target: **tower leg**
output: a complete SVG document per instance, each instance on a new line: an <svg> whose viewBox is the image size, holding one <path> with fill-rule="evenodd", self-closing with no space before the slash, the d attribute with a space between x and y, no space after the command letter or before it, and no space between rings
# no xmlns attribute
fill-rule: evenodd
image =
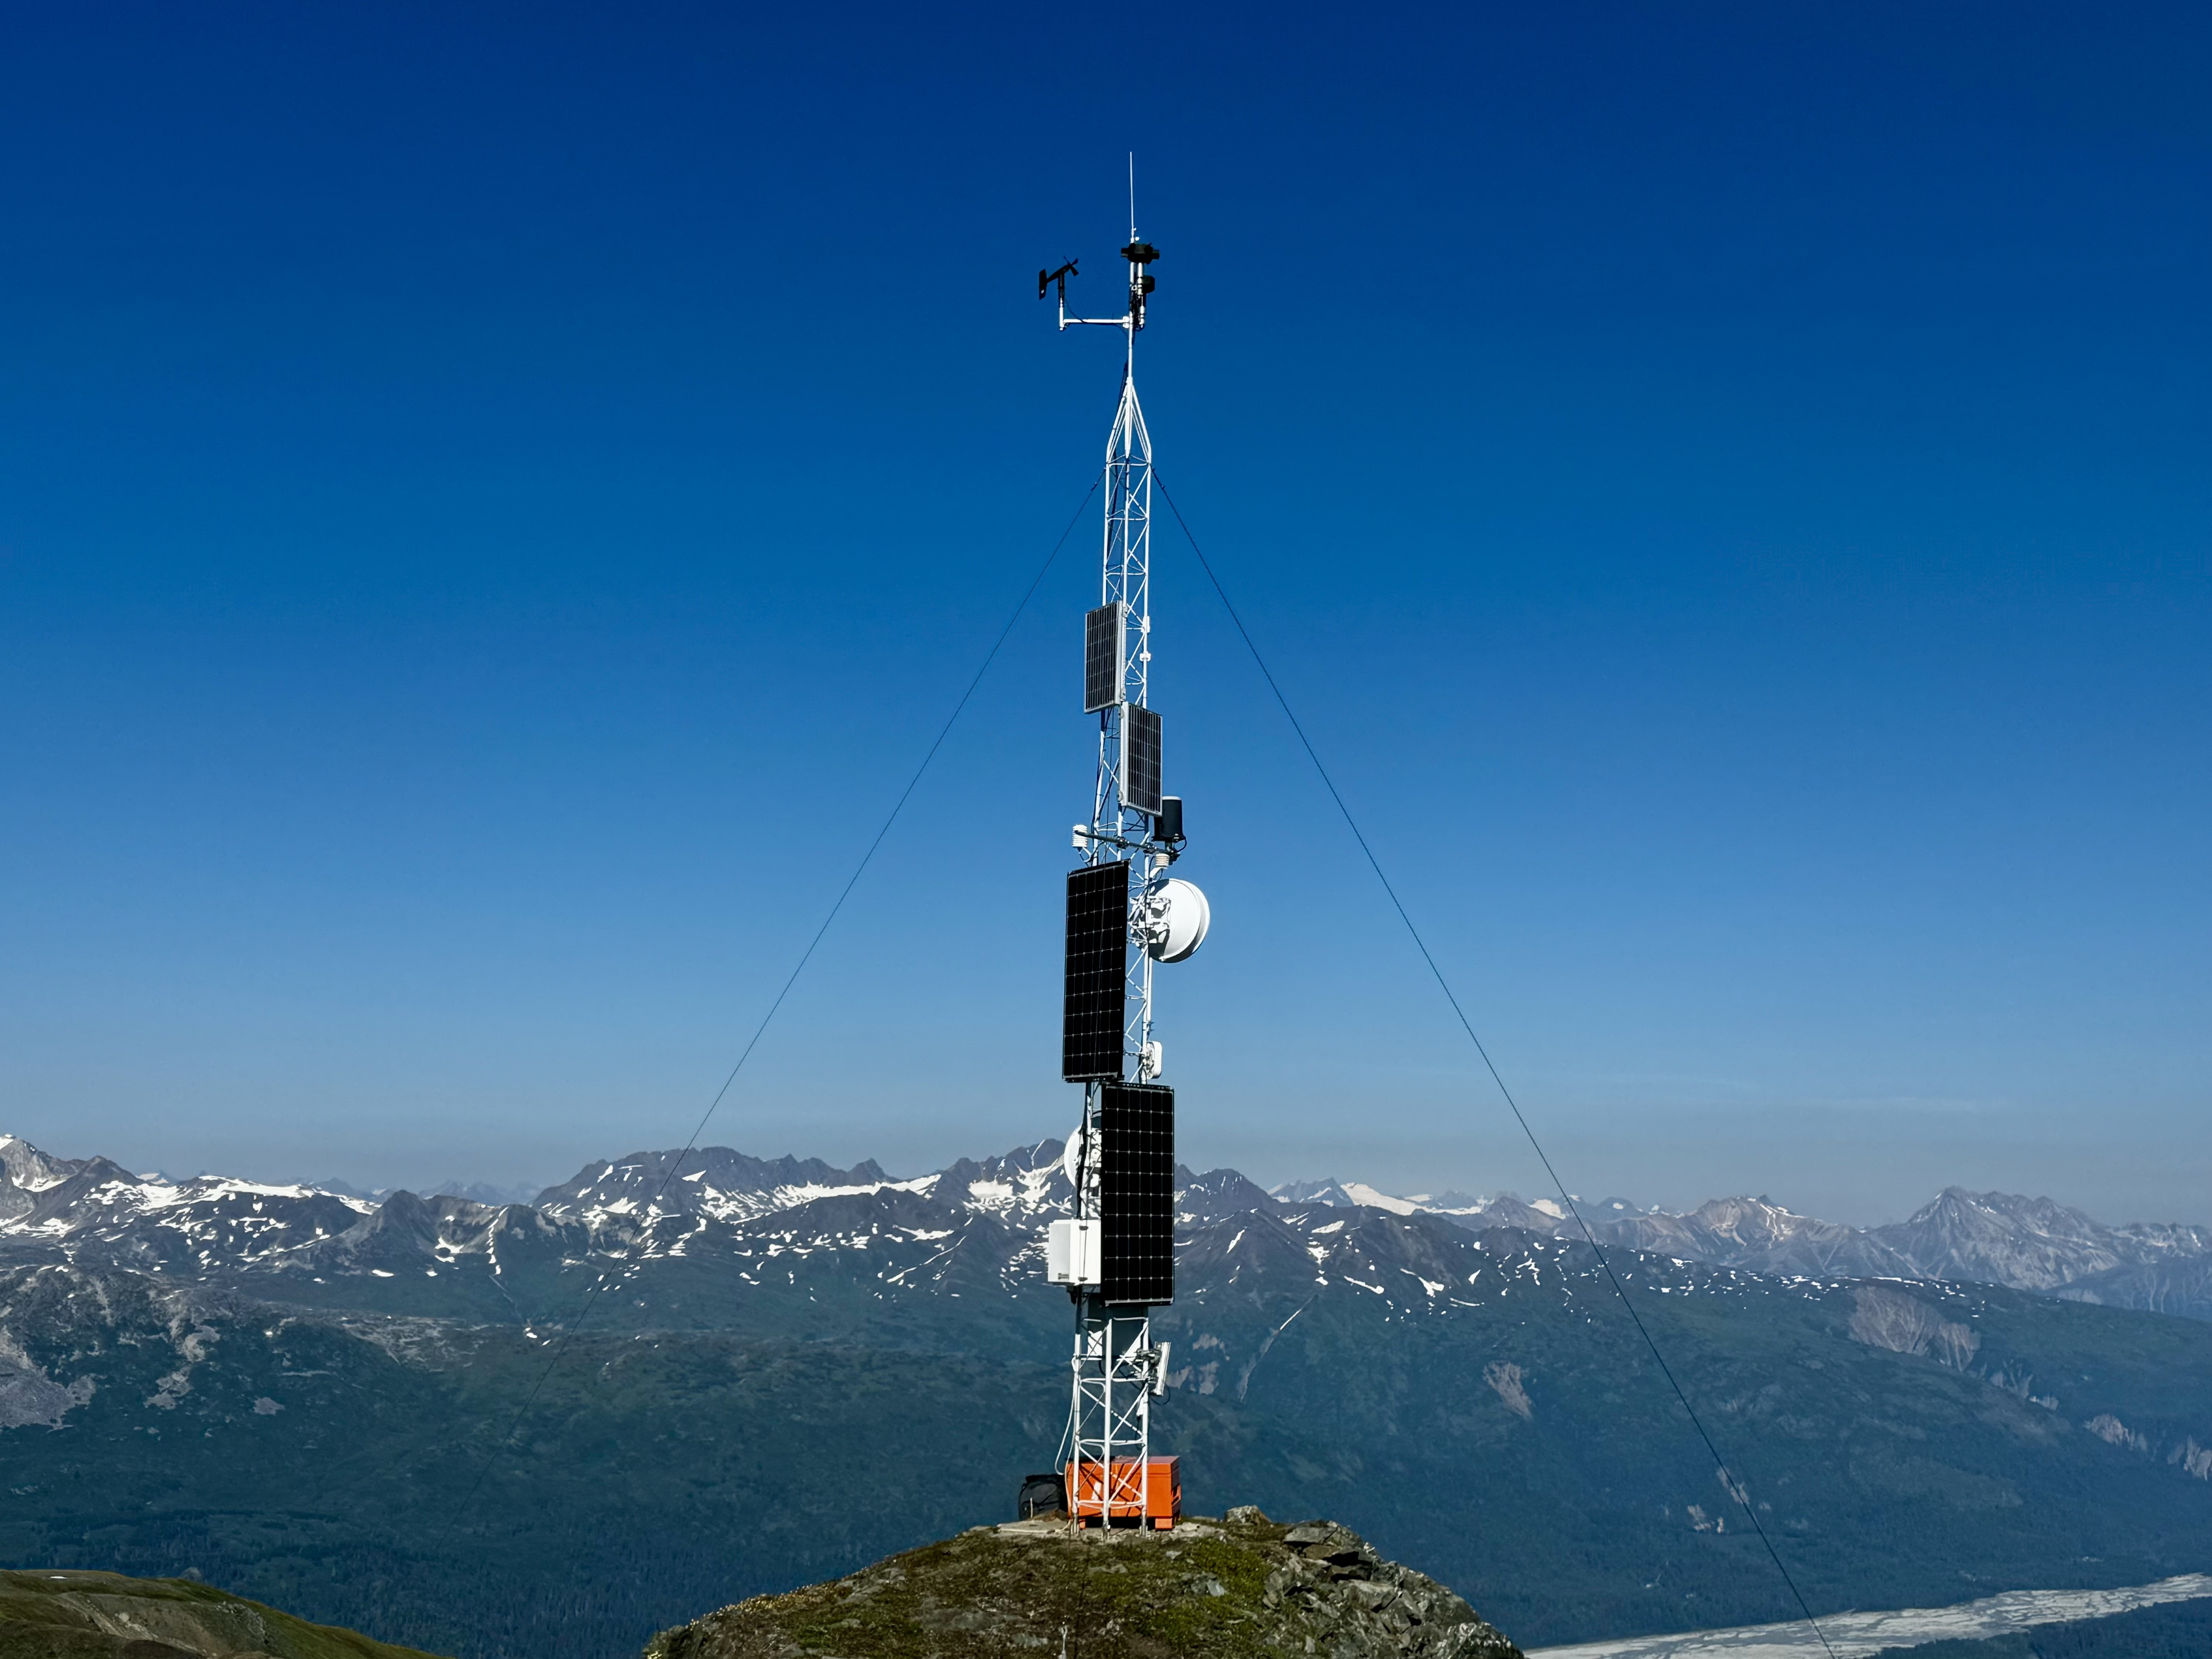
<svg viewBox="0 0 2212 1659"><path fill-rule="evenodd" d="M1079 1302L1073 1358L1072 1458L1066 1472L1070 1516L1077 1525L1142 1525L1146 1513L1149 1417L1155 1362L1146 1311L1116 1311L1091 1296Z"/></svg>

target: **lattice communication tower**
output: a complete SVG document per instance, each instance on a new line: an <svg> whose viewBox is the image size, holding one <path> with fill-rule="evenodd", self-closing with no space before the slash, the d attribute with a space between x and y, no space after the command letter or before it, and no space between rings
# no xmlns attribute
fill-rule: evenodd
<svg viewBox="0 0 2212 1659"><path fill-rule="evenodd" d="M1065 291L1077 262L1039 272L1038 297L1057 289L1060 326L1113 326L1125 331L1125 373L1107 447L1100 604L1084 617L1083 711L1097 720L1097 770L1091 821L1073 826L1073 844L1084 861L1067 876L1062 1077L1084 1087L1082 1121L1068 1146L1065 1168L1075 1190L1073 1217L1050 1224L1048 1277L1067 1288L1076 1312L1067 1465L1061 1473L1066 1510L1077 1524L1170 1526L1181 1510L1176 1460L1151 1457L1151 1403L1165 1388L1169 1349L1151 1339L1149 1310L1174 1299L1175 1091L1161 1081L1164 1049L1152 1024L1154 964L1186 959L1204 939L1211 917L1202 892L1168 872L1185 848L1182 799L1163 793L1164 726L1148 696L1153 638L1148 592L1152 453L1133 378L1134 341L1144 327L1158 250L1138 237L1132 211L1126 313L1118 319L1070 317Z"/></svg>

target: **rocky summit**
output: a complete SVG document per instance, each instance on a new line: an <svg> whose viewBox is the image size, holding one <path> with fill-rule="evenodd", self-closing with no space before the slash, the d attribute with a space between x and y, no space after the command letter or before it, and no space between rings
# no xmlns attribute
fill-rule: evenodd
<svg viewBox="0 0 2212 1659"><path fill-rule="evenodd" d="M1271 1659L1274 1656L1321 1656L1327 1659L1519 1659L1521 1650L1445 1586L1382 1557L1349 1528L1322 1520L1285 1527L1245 1506L1218 1520L1186 1519L1171 1532L1072 1530L1064 1520L1041 1519L973 1528L951 1539L893 1557L843 1579L742 1601L657 1637L646 1659L962 1659L1059 1654L1067 1659Z"/></svg>

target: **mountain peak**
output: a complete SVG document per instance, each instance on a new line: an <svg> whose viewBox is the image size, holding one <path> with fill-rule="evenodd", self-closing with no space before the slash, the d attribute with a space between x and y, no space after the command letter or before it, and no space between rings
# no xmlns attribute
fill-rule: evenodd
<svg viewBox="0 0 2212 1659"><path fill-rule="evenodd" d="M82 1163L52 1158L27 1140L10 1133L0 1133L0 1177L22 1193L35 1193L59 1185L82 1167Z"/></svg>
<svg viewBox="0 0 2212 1659"><path fill-rule="evenodd" d="M1895 1246L1928 1277L1989 1281L2037 1291L2052 1291L2073 1280L2110 1271L2141 1256L2126 1236L2049 1198L1967 1189L1952 1185L1904 1223L1874 1230L1871 1235Z"/></svg>

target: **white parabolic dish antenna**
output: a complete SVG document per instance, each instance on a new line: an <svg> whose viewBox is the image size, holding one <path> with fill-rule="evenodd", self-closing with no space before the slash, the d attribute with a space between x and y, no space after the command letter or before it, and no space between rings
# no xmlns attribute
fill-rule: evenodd
<svg viewBox="0 0 2212 1659"><path fill-rule="evenodd" d="M1176 963L1191 956L1205 940L1210 927L1210 904L1200 890L1189 882L1173 878L1164 884L1152 900L1155 917L1153 937L1146 948L1154 958L1164 963Z"/></svg>
<svg viewBox="0 0 2212 1659"><path fill-rule="evenodd" d="M1063 1153L1063 1171L1070 1187L1079 1188L1079 1174L1085 1162L1095 1165L1096 1159L1086 1156L1091 1150L1089 1144L1091 1132L1087 1127L1079 1126L1068 1139Z"/></svg>

